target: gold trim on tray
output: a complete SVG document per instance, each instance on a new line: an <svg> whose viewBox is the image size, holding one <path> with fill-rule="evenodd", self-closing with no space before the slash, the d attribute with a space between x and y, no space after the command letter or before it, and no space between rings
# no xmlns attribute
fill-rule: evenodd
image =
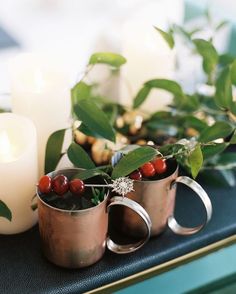
<svg viewBox="0 0 236 294"><path fill-rule="evenodd" d="M87 292L88 294L93 293L111 293L122 288L129 286L135 283L140 282L144 280L167 271L185 263L189 262L193 260L230 245L236 242L236 234L229 237L209 245L194 251L161 264L155 266L135 274L122 279L103 286Z"/></svg>

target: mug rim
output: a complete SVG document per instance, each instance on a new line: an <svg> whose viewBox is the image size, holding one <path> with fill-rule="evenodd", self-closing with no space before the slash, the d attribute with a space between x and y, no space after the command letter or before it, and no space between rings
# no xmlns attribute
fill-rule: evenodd
<svg viewBox="0 0 236 294"><path fill-rule="evenodd" d="M40 195L39 196L38 190L38 186L36 186L36 191L37 199L43 203L41 204L43 204L49 208L53 210L59 211L65 213L74 213L79 214L87 212L95 209L102 205L105 201L107 201L109 194L109 190L105 193L103 201L98 204L99 205L94 206L84 209L71 210L63 209L52 206L44 201ZM46 174L47 175L51 175L52 173L64 171L85 170L82 168L64 168L62 169L56 170Z"/></svg>

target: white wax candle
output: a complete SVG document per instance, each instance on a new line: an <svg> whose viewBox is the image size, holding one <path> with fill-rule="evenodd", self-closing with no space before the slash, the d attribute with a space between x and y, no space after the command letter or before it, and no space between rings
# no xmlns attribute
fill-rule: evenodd
<svg viewBox="0 0 236 294"><path fill-rule="evenodd" d="M10 69L11 73L12 108L14 113L21 114L26 116L33 120L37 130L38 140L38 149L39 171L40 175L44 174L44 165L46 145L48 138L54 131L69 127L70 123L69 119L70 115L70 78L68 72L58 58L47 55L29 54L24 53L17 56L11 61Z"/></svg>
<svg viewBox="0 0 236 294"><path fill-rule="evenodd" d="M4 218L0 217L0 234L12 234L22 232L32 227L37 222L37 212L34 212L31 208L31 202L35 192L35 186L38 179L37 148L36 129L32 122L28 118L10 113L2 113L0 116L0 199L8 206L12 213L12 220L11 222Z"/></svg>
<svg viewBox="0 0 236 294"><path fill-rule="evenodd" d="M162 0L143 7L143 9L127 21L124 25L123 30L122 53L127 59L127 64L122 67L122 74L123 78L121 82L121 94L120 101L127 105L131 105L133 97L134 97L145 82L151 79L159 78L172 79L175 67L175 50L171 50L163 38L153 27L154 25L166 29L170 20L177 20L180 24L183 17L183 1L176 1L174 2L169 0L163 1ZM145 111L152 112L165 108L172 100L172 96L164 90L153 90L141 108ZM173 9L173 5L176 5L176 10Z"/></svg>

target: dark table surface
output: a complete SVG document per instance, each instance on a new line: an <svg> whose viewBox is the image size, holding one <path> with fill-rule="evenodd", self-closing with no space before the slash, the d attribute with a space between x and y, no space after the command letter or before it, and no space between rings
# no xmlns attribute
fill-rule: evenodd
<svg viewBox="0 0 236 294"><path fill-rule="evenodd" d="M236 232L236 188L224 187L215 187L203 185L212 200L213 208L213 214L212 219L206 228L196 235L186 237L182 236L177 236L168 229L161 235L153 238L142 248L138 251L127 255L117 255L108 251L105 254L103 259L94 265L84 269L72 270L65 269L55 266L46 260L41 252L40 245L40 238L37 226L26 232L21 234L8 236L0 235L0 275L1 279L0 286L0 293L25 293L81 293L115 281L175 258L225 238L230 236ZM188 190L181 187L178 191L176 210L177 217L183 225L191 225L199 223L204 216L204 211L202 205L195 195Z"/></svg>

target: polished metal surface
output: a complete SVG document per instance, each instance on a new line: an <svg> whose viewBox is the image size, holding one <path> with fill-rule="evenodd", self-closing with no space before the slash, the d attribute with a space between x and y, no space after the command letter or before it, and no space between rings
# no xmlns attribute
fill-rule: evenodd
<svg viewBox="0 0 236 294"><path fill-rule="evenodd" d="M149 216L143 207L136 202L126 197L114 196L115 197L111 198L110 203L107 208L109 213L110 208L113 206L117 206L117 205L126 207L130 209L135 213L142 219L144 224L146 227L146 235L139 241L135 243L123 245L118 244L112 241L108 235L107 240L107 245L108 249L115 253L122 254L130 253L135 251L142 247L149 239L151 234L151 227L152 225L151 220Z"/></svg>
<svg viewBox="0 0 236 294"><path fill-rule="evenodd" d="M145 209L149 216L151 220L152 224L151 232L151 236L157 235L164 231L167 225L167 220L169 216L173 214L174 207L175 203L175 189L170 189L171 183L177 178L178 174L178 168L176 163L172 169L171 175L165 178L160 180L140 181L134 181L134 191L127 194L126 197L138 203ZM120 211L117 211L115 217L119 225L119 229L123 232L131 236L136 237L144 237L146 234L146 226L141 218L135 213L129 209L124 208Z"/></svg>
<svg viewBox="0 0 236 294"><path fill-rule="evenodd" d="M120 196L116 196L111 199L108 207L108 192L105 196L105 199L98 205L87 209L79 210L64 210L51 206L44 201L37 191L39 222L39 228L43 252L50 261L57 265L68 268L82 268L93 264L103 257L106 246L112 251L119 254L129 253L137 250L143 246L150 238L151 226L151 220L145 210L137 203L129 199ZM145 238L133 244L123 245L116 244L107 234L108 230L108 212L110 207L116 205L129 207L135 213L141 217L146 227L146 231ZM67 176L70 180L80 169L72 168L74 169L64 169L47 174L52 178L59 174ZM106 184L96 185L99 186L110 186Z"/></svg>
<svg viewBox="0 0 236 294"><path fill-rule="evenodd" d="M184 227L178 224L174 216L173 215L169 216L168 221L168 225L173 232L180 235L190 235L198 232L210 221L212 214L212 205L210 200L207 194L203 188L195 181L188 177L183 176L179 176L171 185L171 188L175 188L176 184L177 183L181 183L189 187L190 188L199 196L203 203L206 210L206 219L203 224L200 225L195 227L190 228Z"/></svg>
<svg viewBox="0 0 236 294"><path fill-rule="evenodd" d="M38 193L38 204L39 226L42 248L45 255L50 261L59 266L70 268L80 268L88 266L96 262L101 259L105 251L108 226L108 221L107 206L108 194L105 198L99 205L87 209L79 210L65 210L53 207L43 201L43 200ZM49 174L49 176L53 177L58 174L63 174L69 178L73 175L78 172L78 169L64 169Z"/></svg>
<svg viewBox="0 0 236 294"><path fill-rule="evenodd" d="M201 186L191 179L187 177L178 177L178 166L176 162L172 160L169 166L170 175L165 178L159 180L145 181L134 181L134 191L127 194L126 197L140 204L147 212L152 222L151 236L155 236L161 233L166 229L167 225L177 234L186 235L194 234L203 228L208 221L210 220L212 212L212 208L210 200L206 193ZM192 228L185 228L180 226L175 219L173 215L174 213L176 190L176 182L182 182L194 190L199 196L205 205L207 212L207 220L200 226ZM135 237L145 237L146 233L146 226L141 218L131 210L125 207L120 211L114 211L116 221L119 225L118 229L128 235Z"/></svg>

